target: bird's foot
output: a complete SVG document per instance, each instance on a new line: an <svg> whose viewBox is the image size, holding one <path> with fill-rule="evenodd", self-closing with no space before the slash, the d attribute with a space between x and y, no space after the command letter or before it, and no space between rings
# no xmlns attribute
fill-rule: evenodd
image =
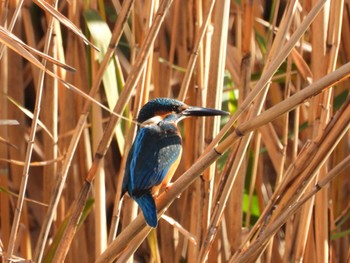
<svg viewBox="0 0 350 263"><path fill-rule="evenodd" d="M174 183L169 182L165 187L164 189L166 193L167 192L168 192L170 188L173 184Z"/></svg>
<svg viewBox="0 0 350 263"><path fill-rule="evenodd" d="M167 192L169 191L173 184L174 183L168 183L165 188L164 191ZM176 197L179 198L180 198L181 194L180 194Z"/></svg>

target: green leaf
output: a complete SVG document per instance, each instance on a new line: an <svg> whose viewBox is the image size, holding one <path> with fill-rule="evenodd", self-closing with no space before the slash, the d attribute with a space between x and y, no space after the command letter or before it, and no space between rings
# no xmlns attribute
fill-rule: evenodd
<svg viewBox="0 0 350 263"><path fill-rule="evenodd" d="M342 92L334 98L333 105L333 110L335 111L337 110L343 105L347 98L349 93L349 90L345 90Z"/></svg>
<svg viewBox="0 0 350 263"><path fill-rule="evenodd" d="M99 63L101 63L108 49L112 34L106 22L104 21L96 10L86 10L84 13L84 17L89 31L94 43L100 50L97 57ZM118 75L121 79L121 70L117 66L117 58L113 56L108 65L105 71L102 79L103 85L107 100L108 106L112 111L119 97L118 87L120 86ZM115 134L118 144L119 149L122 154L125 142L121 127L121 124L118 124L115 129Z"/></svg>
<svg viewBox="0 0 350 263"><path fill-rule="evenodd" d="M350 235L350 229L347 229L347 230L335 233L332 233L331 236L331 240L339 239L340 238L344 237L348 235Z"/></svg>
<svg viewBox="0 0 350 263"><path fill-rule="evenodd" d="M161 262L160 259L159 246L158 248L157 234L156 229L152 229L149 234L147 238L148 243L151 251L152 256L154 260L154 262Z"/></svg>
<svg viewBox="0 0 350 263"><path fill-rule="evenodd" d="M251 205L251 211L250 211L252 216L259 217L260 215L259 206L258 197L255 195L252 196ZM245 193L244 192L243 201L243 210L245 213L248 212L248 207L249 195Z"/></svg>
<svg viewBox="0 0 350 263"><path fill-rule="evenodd" d="M67 225L69 219L71 215L71 211L69 211L66 217L60 226L57 233L54 238L52 243L48 249L47 252L44 257L42 263L47 263L52 262L54 256L56 252L58 245L59 244ZM85 220L87 216L91 211L92 207L94 203L94 199L90 198L86 203L79 221L78 224L78 229L82 225Z"/></svg>

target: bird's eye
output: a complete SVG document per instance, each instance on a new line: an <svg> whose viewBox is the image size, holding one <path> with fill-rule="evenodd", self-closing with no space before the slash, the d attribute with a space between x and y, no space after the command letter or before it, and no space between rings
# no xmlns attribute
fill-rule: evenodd
<svg viewBox="0 0 350 263"><path fill-rule="evenodd" d="M172 109L173 112L176 113L180 113L181 111L180 107L178 106L173 106Z"/></svg>
<svg viewBox="0 0 350 263"><path fill-rule="evenodd" d="M186 109L182 106L175 106L173 109L174 112L176 113L180 113Z"/></svg>

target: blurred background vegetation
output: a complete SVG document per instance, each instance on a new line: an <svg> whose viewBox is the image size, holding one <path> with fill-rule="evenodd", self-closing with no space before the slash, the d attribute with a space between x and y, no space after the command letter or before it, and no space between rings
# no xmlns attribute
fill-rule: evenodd
<svg viewBox="0 0 350 263"><path fill-rule="evenodd" d="M0 4L0 248L2 260L45 262L126 262L302 262L349 262L350 258L350 105L349 101L350 47L350 0L257 1L201 0L94 1L4 0ZM154 97L173 97L192 105L223 109L230 112L230 117L185 120L181 126L184 147L182 160L173 180L183 178L159 197L159 227L152 230L145 226L142 216L135 219L139 209L129 197L119 200L126 158L137 128L135 120L140 107Z"/></svg>

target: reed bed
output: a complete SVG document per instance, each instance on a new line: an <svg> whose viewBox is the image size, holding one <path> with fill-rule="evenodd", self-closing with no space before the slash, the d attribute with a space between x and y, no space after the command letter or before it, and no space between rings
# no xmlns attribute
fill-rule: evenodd
<svg viewBox="0 0 350 263"><path fill-rule="evenodd" d="M3 262L301 262L350 262L350 99L349 95L350 57L350 4L349 0L279 1L152 0L148 1L119 0L103 1L4 1L0 5L0 198L1 258ZM159 226L155 230L146 225L137 205L127 196L120 200L122 182L127 156L137 129L136 116L143 104L154 97L173 97L192 105L228 110L231 116L219 118L187 119L180 124L183 140L183 157L173 180L174 184L156 198Z"/></svg>

